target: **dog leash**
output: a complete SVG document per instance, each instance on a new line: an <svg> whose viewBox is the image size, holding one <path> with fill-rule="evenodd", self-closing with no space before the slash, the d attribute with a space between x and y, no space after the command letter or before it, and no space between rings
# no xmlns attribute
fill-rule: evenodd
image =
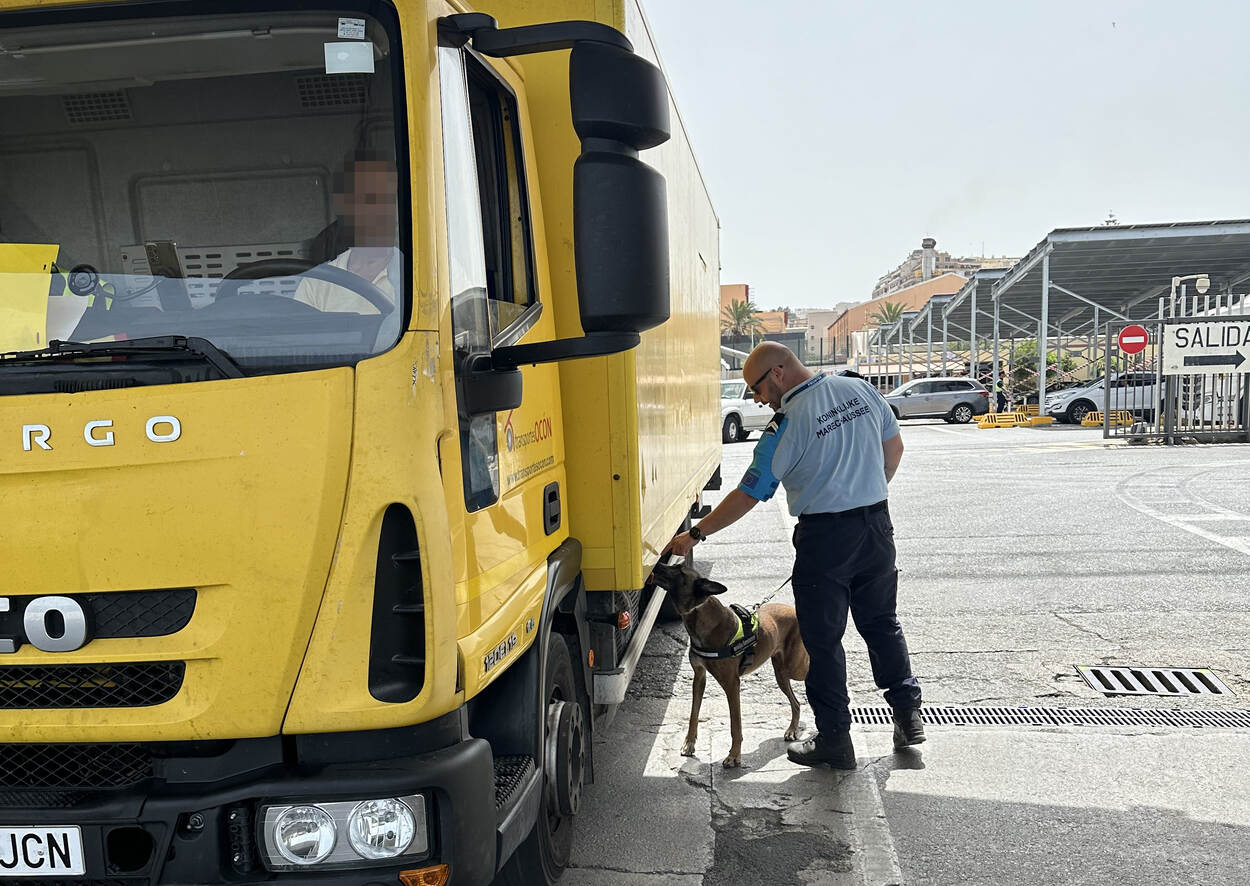
<svg viewBox="0 0 1250 886"><path fill-rule="evenodd" d="M751 615L759 610L764 604L768 602L780 592L785 586L791 582L793 576L791 575L780 585L756 604L750 611Z"/></svg>

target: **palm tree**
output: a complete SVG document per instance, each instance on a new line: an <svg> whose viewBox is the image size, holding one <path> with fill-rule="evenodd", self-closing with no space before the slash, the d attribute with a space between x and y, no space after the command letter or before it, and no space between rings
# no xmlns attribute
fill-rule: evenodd
<svg viewBox="0 0 1250 886"><path fill-rule="evenodd" d="M890 325L900 320L905 309L904 305L900 303L884 302L878 309L869 315L869 319L878 326L883 326Z"/></svg>
<svg viewBox="0 0 1250 886"><path fill-rule="evenodd" d="M721 319L721 327L723 331L732 336L739 337L753 336L764 331L763 323L755 314L757 309L755 305L749 301L741 301L734 299L728 306L724 307Z"/></svg>

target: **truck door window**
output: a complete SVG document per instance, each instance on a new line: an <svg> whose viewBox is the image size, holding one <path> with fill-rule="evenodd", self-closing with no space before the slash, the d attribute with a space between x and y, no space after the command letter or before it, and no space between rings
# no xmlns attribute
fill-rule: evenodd
<svg viewBox="0 0 1250 886"><path fill-rule="evenodd" d="M472 512L497 501L499 491L497 422L495 413L470 417L464 412L460 389L470 355L490 353L491 328L488 304L489 276L479 186L479 167L475 156L473 131L463 54L457 49L444 47L439 49L444 163L453 351L458 397L461 403L459 422L465 507Z"/></svg>
<svg viewBox="0 0 1250 886"><path fill-rule="evenodd" d="M521 149L516 100L508 86L488 66L469 55L466 67L468 92L478 176L481 219L484 240L490 328L493 344L497 345L506 333L514 342L522 331L514 328L530 306L535 304L532 241Z"/></svg>

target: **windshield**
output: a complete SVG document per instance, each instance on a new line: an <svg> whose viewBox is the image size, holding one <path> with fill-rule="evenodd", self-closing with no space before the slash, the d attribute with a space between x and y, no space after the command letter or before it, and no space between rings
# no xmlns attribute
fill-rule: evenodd
<svg viewBox="0 0 1250 886"><path fill-rule="evenodd" d="M405 317L405 257L401 250L401 177L397 171L393 41L384 23L351 9L112 19L0 30L0 332L0 352L45 348L50 339L87 342L170 335L206 338L248 372L272 372L351 363L394 345Z"/></svg>
<svg viewBox="0 0 1250 886"><path fill-rule="evenodd" d="M739 399L743 397L745 384L742 382L722 382L721 389L721 395L722 399Z"/></svg>

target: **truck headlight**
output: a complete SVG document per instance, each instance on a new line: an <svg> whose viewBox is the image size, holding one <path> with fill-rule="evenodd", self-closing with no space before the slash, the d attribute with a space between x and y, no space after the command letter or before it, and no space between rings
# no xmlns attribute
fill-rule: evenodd
<svg viewBox="0 0 1250 886"><path fill-rule="evenodd" d="M348 830L350 845L357 854L366 859L388 859L401 855L408 847L414 838L415 824L412 812L404 803L394 799L383 799L359 803L350 813L348 821Z"/></svg>
<svg viewBox="0 0 1250 886"><path fill-rule="evenodd" d="M338 833L334 821L326 811L316 806L293 806L285 809L274 819L273 836L275 847L281 856L292 864L304 866L316 864L325 860L332 853Z"/></svg>
<svg viewBox="0 0 1250 886"><path fill-rule="evenodd" d="M416 794L404 797L328 802L306 802L264 806L261 811L262 837L268 867L273 871L326 870L370 867L396 860L411 860L427 855L429 847L425 796Z"/></svg>

